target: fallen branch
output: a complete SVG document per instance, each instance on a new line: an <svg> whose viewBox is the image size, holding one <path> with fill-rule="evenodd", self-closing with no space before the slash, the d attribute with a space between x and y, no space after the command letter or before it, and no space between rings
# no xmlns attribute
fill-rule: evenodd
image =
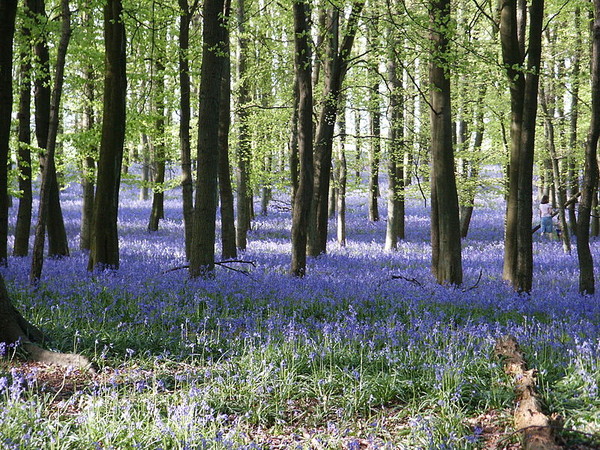
<svg viewBox="0 0 600 450"><path fill-rule="evenodd" d="M463 293L475 289L478 285L482 277L482 270L480 270L478 278L475 283L475 284L468 288L463 289L461 290Z"/></svg>
<svg viewBox="0 0 600 450"><path fill-rule="evenodd" d="M391 279L401 279L412 283L418 286L422 287L423 285L418 280L414 278L410 278L400 275L393 275L392 274Z"/></svg>
<svg viewBox="0 0 600 450"><path fill-rule="evenodd" d="M215 261L214 264L236 272L241 273L256 281L250 276L250 272L245 270L237 269L226 265L232 263L249 264L256 268L256 262L252 261L240 260L231 259L233 260ZM164 274L184 269L189 269L190 265L185 265L167 269L161 273Z"/></svg>
<svg viewBox="0 0 600 450"><path fill-rule="evenodd" d="M495 348L496 355L504 360L504 369L507 374L512 376L515 382L516 406L514 414L514 425L517 432L523 432L523 448L534 450L554 450L562 448L556 444L553 434L553 428L549 419L542 411L541 403L535 391L535 369L526 370L526 363L515 336L506 336L497 340Z"/></svg>

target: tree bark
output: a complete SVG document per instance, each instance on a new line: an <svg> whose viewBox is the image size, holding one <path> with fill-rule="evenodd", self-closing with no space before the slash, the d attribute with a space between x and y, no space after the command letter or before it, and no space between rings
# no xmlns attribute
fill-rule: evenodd
<svg viewBox="0 0 600 450"><path fill-rule="evenodd" d="M571 104L569 134L569 153L567 161L567 182L568 196L571 197L580 191L575 160L576 149L579 145L578 140L579 97L581 56L582 51L581 20L581 11L579 7L575 8L574 17L576 34L573 48L571 78ZM575 202L568 207L569 227L571 234L575 235L577 228L577 220ZM567 230L562 231L567 233Z"/></svg>
<svg viewBox="0 0 600 450"><path fill-rule="evenodd" d="M214 275L217 198L218 194L217 185L219 152L218 147L219 142L220 110L222 101L221 94L221 81L225 60L222 54L225 46L224 31L226 16L224 8L226 0L206 0L203 9L203 53L200 85L198 123L198 161L191 255L190 260L190 277L209 277Z"/></svg>
<svg viewBox="0 0 600 450"><path fill-rule="evenodd" d="M430 61L431 141L432 168L431 173L431 231L432 253L432 271L438 282L442 284L460 285L462 281L462 264L459 214L454 165L454 155L452 141L451 91L447 65L449 45L448 26L450 19L450 0L432 0L430 13L431 29L430 36L433 46L433 54Z"/></svg>
<svg viewBox="0 0 600 450"><path fill-rule="evenodd" d="M13 42L17 4L17 0L0 1L0 265L6 265L8 256L8 211L9 207L8 184L9 144L13 96L12 87L12 68Z"/></svg>
<svg viewBox="0 0 600 450"><path fill-rule="evenodd" d="M337 227L337 242L342 247L346 246L346 201L347 179L347 171L346 148L345 142L346 140L346 131L345 108L340 112L340 116L338 122L338 128L340 136L340 140L338 152L337 165L338 183L336 200L337 202L337 219L336 223Z"/></svg>
<svg viewBox="0 0 600 450"><path fill-rule="evenodd" d="M589 244L589 236L590 216L593 197L598 184L597 146L600 135L600 0L594 0L594 18L592 30L592 44L591 67L592 72L591 91L592 106L590 128L588 134L585 151L584 174L581 199L578 210L577 227L577 248L579 267L579 293L590 295L595 294L595 285L593 259Z"/></svg>
<svg viewBox="0 0 600 450"><path fill-rule="evenodd" d="M218 179L220 199L222 259L233 259L237 258L236 236L234 210L234 202L231 179L229 156L229 144L231 87L230 66L230 51L228 27L225 27L223 40L225 48L224 52L226 61L224 63L223 74L221 80L221 108L219 118L219 160ZM230 1L226 0L225 8L227 17L230 17Z"/></svg>
<svg viewBox="0 0 600 450"><path fill-rule="evenodd" d="M154 95L155 111L156 116L155 123L155 133L153 147L153 191L151 212L147 229L150 231L158 231L160 220L164 218L164 189L166 156L165 137L165 102L164 98L165 94L165 68L162 59L164 57L162 48L154 61L156 73L156 78L155 83L156 87Z"/></svg>
<svg viewBox="0 0 600 450"><path fill-rule="evenodd" d="M30 149L31 141L31 79L32 70L30 45L31 31L29 26L23 25L21 29L23 40L20 56L20 94L18 118L18 139L19 143L18 152L19 187L21 193L18 210L13 251L13 256L27 256L29 251L29 242L32 219L32 182L31 153ZM28 21L31 20L31 12L25 4L24 10Z"/></svg>
<svg viewBox="0 0 600 450"><path fill-rule="evenodd" d="M238 82L237 102L238 106L236 113L238 125L237 164L237 211L236 244L240 250L245 250L247 246L247 233L250 227L252 212L252 196L249 183L250 171L251 149L249 130L247 104L251 101L247 78L247 67L248 39L245 33L245 5L244 0L239 0L237 12L238 40L237 76Z"/></svg>
<svg viewBox="0 0 600 450"><path fill-rule="evenodd" d="M370 104L372 109L370 112L370 135L371 133L369 156L369 181L368 190L369 194L368 203L369 220L374 222L380 219L378 203L378 199L380 194L379 183L379 170L381 150L381 122L380 99L378 73L374 70L374 76L376 80L370 91L371 97Z"/></svg>
<svg viewBox="0 0 600 450"><path fill-rule="evenodd" d="M126 76L125 29L122 19L122 0L108 0L104 10L105 66L104 95L104 107L96 192L94 203L91 248L88 264L88 270L114 268L119 268L119 249L117 224L119 192L125 133L126 103Z"/></svg>
<svg viewBox="0 0 600 450"><path fill-rule="evenodd" d="M298 109L297 114L298 118L297 127L299 173L298 186L294 197L291 235L292 249L290 273L297 277L303 277L306 272L307 238L313 186L313 127L312 120L313 98L311 53L309 21L310 15L310 8L309 3L301 0L295 0L293 4L294 16L295 74L298 97L295 102Z"/></svg>
<svg viewBox="0 0 600 450"><path fill-rule="evenodd" d="M82 175L81 180L83 193L82 196L82 216L80 230L80 249L85 250L90 250L91 244L91 231L93 212L93 206L95 190L96 168L97 148L95 144L91 144L82 157ZM88 66L85 72L85 82L83 90L86 103L84 114L84 129L89 132L94 129L96 120L94 111L95 91L93 83L95 78L93 66ZM88 24L90 19L85 19Z"/></svg>
<svg viewBox="0 0 600 450"><path fill-rule="evenodd" d="M182 194L182 201L184 224L185 250L187 261L190 257L192 237L193 205L193 181L190 136L190 127L191 109L190 94L191 88L188 49L189 51L189 35L190 23L192 16L198 5L198 1L196 0L190 9L187 0L179 0L179 5L181 12L179 20L180 24L179 35L179 69L180 99L180 125L179 132L181 152Z"/></svg>
<svg viewBox="0 0 600 450"><path fill-rule="evenodd" d="M357 30L360 13L365 4L363 0L353 2L343 39L338 49L338 33L339 13L337 9L332 12L331 19L331 41L328 48L332 52L327 59L327 66L322 108L320 112L314 140L314 184L310 218L308 242L308 255L315 256L326 253L328 213L328 197L331 168L333 137L339 99L340 91L348 66L348 60Z"/></svg>
<svg viewBox="0 0 600 450"><path fill-rule="evenodd" d="M50 116L46 154L41 187L38 213L32 257L30 280L32 284L36 283L40 278L43 266L43 257L46 226L50 235L50 222L63 218L59 201L55 198L55 205L57 209L54 216L49 213L52 208L52 197L58 194L58 189L54 190L53 184L57 184L55 165L55 154L60 112L60 105L63 86L65 65L68 46L71 35L69 0L61 0L61 7L62 22L61 35L57 53L56 71L51 101ZM62 230L64 233L64 223L60 220L62 224ZM58 226L60 229L60 224L56 223L52 226ZM51 257L57 253L50 252Z"/></svg>

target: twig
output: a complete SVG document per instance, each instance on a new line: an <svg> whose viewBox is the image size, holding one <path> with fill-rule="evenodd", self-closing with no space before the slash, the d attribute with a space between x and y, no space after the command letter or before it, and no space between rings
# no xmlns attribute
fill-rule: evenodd
<svg viewBox="0 0 600 450"><path fill-rule="evenodd" d="M401 279L412 283L421 287L424 286L418 280L414 278L410 278L400 275L393 275L392 274L391 279Z"/></svg>
<svg viewBox="0 0 600 450"><path fill-rule="evenodd" d="M475 289L478 285L482 277L482 270L480 269L479 275L477 280L476 280L475 284L468 288L463 289L461 290L463 293Z"/></svg>
<svg viewBox="0 0 600 450"><path fill-rule="evenodd" d="M248 271L233 268L226 265L230 263L235 263L248 264L256 267L256 261L239 260L235 259L231 259L229 260L219 261L215 261L214 264L227 269L237 272L241 273L251 278ZM184 265L165 270L160 274L164 274L184 269L189 269L190 265Z"/></svg>

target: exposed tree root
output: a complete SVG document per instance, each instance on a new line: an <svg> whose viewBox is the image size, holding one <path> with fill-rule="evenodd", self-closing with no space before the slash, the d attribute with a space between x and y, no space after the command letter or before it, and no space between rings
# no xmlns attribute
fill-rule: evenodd
<svg viewBox="0 0 600 450"><path fill-rule="evenodd" d="M37 344L47 341L44 335L40 330L25 319L14 307L11 302L6 289L3 278L0 275L0 342L12 345L18 345L24 352L27 359L47 364L54 364L62 366L70 366L87 370L94 371L96 369L87 357L81 355L47 351Z"/></svg>
<svg viewBox="0 0 600 450"><path fill-rule="evenodd" d="M556 442L553 433L553 429L551 421L542 411L541 403L535 391L535 369L527 369L525 360L515 337L511 336L505 336L497 340L495 350L496 354L504 360L504 371L513 377L515 385L516 401L517 405L514 414L514 424L516 431L523 433L523 448L527 450L553 450L562 448Z"/></svg>

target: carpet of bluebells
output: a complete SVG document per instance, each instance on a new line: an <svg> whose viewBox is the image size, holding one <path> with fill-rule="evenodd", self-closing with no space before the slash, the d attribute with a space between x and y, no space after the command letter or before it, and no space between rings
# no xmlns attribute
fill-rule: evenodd
<svg viewBox="0 0 600 450"><path fill-rule="evenodd" d="M564 253L560 243L534 236L534 284L531 296L517 295L501 280L504 203L492 195L478 200L468 238L463 241L464 284L460 288L437 286L430 273L429 221L426 201L415 197L407 202L406 237L395 251L384 251L385 221L368 222L365 192L355 191L348 197L348 241L345 248L330 240L327 255L309 260L307 277L296 280L287 274L290 261L290 213L283 194L266 215L255 217L247 249L238 258L255 263L217 266L215 279L190 279L185 264L181 205L177 189L166 193L165 216L158 232L146 232L151 201L140 201L135 187L123 187L119 220L121 267L117 272L87 273L87 254L79 251L80 189L74 184L64 190L61 198L73 256L45 262L42 283L35 289L28 287L29 258L12 258L3 273L15 306L53 338L52 349L89 355L101 369L95 376L69 370L60 372L58 385L47 381L53 368L25 365L10 356L14 349L0 349L7 356L0 363L0 447L10 449L142 448L147 449L364 448L485 448L493 438L498 448L518 445L519 435L512 428L513 388L493 350L496 339L509 333L516 337L530 366L538 370L539 388L547 413L562 417L564 441L592 447L599 445L600 421L600 303L597 296L581 297L577 291L577 255ZM599 242L592 242L594 260L600 261ZM380 213L385 218L385 198L381 198ZM16 202L11 211L11 227L16 217Z"/></svg>

